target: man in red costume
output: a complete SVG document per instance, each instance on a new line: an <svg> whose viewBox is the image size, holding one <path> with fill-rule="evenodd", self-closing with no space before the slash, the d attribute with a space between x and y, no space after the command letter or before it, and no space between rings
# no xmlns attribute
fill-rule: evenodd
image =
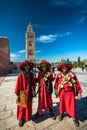
<svg viewBox="0 0 87 130"><path fill-rule="evenodd" d="M68 61L63 60L57 68L60 73L59 72L56 80L55 85L54 87L56 91L55 92L55 93L57 97L59 96L60 101L59 112L60 110L60 115L58 119L60 122L63 118L63 116L64 112L68 113L73 119L74 122L77 127L79 126L79 123L77 119L76 118L76 107L75 94L77 94L79 100L80 99L83 97L81 96L82 90L80 84L75 74L76 73L74 73L71 71L70 71L73 67L72 63Z"/></svg>
<svg viewBox="0 0 87 130"><path fill-rule="evenodd" d="M23 62L20 64L20 69L21 71L19 75L18 76L15 89L15 93L17 96L17 100L20 99L20 91L22 90L26 90L28 91L28 95L27 106L26 108L23 107L18 105L17 108L17 120L19 120L19 126L22 127L25 121L27 121L31 119L32 115L32 97L35 93L35 87L34 76L31 70L32 70L33 66L33 63L27 60Z"/></svg>
<svg viewBox="0 0 87 130"><path fill-rule="evenodd" d="M35 119L37 119L42 113L43 108L44 110L48 110L48 108L50 112L50 116L54 119L55 119L55 116L53 111L53 107L52 94L53 89L52 85L52 81L54 80L52 73L50 72L51 64L45 60L43 60L38 64L38 68L40 71L38 75L39 89L38 104L38 109L36 114L35 115Z"/></svg>

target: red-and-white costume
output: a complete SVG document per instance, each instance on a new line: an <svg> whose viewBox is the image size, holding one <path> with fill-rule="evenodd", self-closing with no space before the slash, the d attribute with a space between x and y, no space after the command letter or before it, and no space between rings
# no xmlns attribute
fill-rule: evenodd
<svg viewBox="0 0 87 130"><path fill-rule="evenodd" d="M70 71L68 72L67 72L64 76L62 72L59 73L56 80L55 85L54 87L56 91L57 91L59 95L60 103L59 108L60 114L64 114L64 112L67 112L72 118L76 118L76 105L75 96L74 92L77 91L78 93L82 93L82 90L79 82L75 74L76 73L74 73ZM73 87L74 84L74 89Z"/></svg>
<svg viewBox="0 0 87 130"><path fill-rule="evenodd" d="M42 81L45 75L43 72L39 72L38 77L38 81L40 86L39 89L38 102L38 114L42 114L42 110L44 109L45 110L49 109L47 108L53 109L53 103L52 98L52 94L48 94L46 91L46 87L47 87L44 81ZM53 80L53 76L51 72L50 73L49 77L51 81Z"/></svg>
<svg viewBox="0 0 87 130"><path fill-rule="evenodd" d="M39 90L38 101L38 108L37 112L38 114L42 114L42 111L43 109L46 110L49 108L49 111L52 112L53 112L53 105L52 96L52 92L48 93L47 89L48 83L48 79L52 84L52 82L54 79L53 80L53 76L52 72L50 72L51 65L48 61L44 60L43 60L38 64L38 68L40 71L38 75ZM45 66L46 67L44 71L43 71L42 67ZM53 88L51 87L50 86L52 85L50 85L49 84L49 88Z"/></svg>

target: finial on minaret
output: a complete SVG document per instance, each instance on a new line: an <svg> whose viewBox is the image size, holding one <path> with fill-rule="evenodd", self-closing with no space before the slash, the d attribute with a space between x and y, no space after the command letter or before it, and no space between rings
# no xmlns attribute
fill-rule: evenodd
<svg viewBox="0 0 87 130"><path fill-rule="evenodd" d="M28 31L31 32L33 31L33 28L30 22L28 26Z"/></svg>

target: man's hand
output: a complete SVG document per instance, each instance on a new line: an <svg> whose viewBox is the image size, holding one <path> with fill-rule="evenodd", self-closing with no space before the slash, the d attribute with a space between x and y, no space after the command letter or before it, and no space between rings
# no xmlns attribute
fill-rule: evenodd
<svg viewBox="0 0 87 130"><path fill-rule="evenodd" d="M79 100L83 98L82 97L81 93L78 93L78 98Z"/></svg>
<svg viewBox="0 0 87 130"><path fill-rule="evenodd" d="M36 96L36 91L33 91L32 94L34 96Z"/></svg>
<svg viewBox="0 0 87 130"><path fill-rule="evenodd" d="M16 103L20 101L20 96L17 96L16 101Z"/></svg>

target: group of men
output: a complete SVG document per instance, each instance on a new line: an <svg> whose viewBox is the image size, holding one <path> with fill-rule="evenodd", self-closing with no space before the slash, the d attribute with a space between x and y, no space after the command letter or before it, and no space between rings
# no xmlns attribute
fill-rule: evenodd
<svg viewBox="0 0 87 130"><path fill-rule="evenodd" d="M32 100L36 95L38 93L38 106L37 111L33 119L34 120L38 119L42 114L43 110L49 110L50 117L52 117L55 121L56 117L54 112L52 96L53 90L53 89L55 90L55 94L58 99L59 97L60 102L59 103L59 110L60 114L57 119L59 121L63 120L64 114L65 112L70 115L73 119L74 124L78 127L79 126L79 122L76 117L76 105L75 96L78 96L78 100L82 98L81 92L82 94L82 89L78 80L74 72L70 71L73 67L72 63L69 61L64 61L66 60L61 61L57 68L58 72L57 76L55 78L51 70L51 63L45 60L43 60L39 63L38 64L37 69L38 67L39 72L37 77L35 77L33 72L32 71L34 64L31 62L27 60L26 60L20 64L20 69L21 71L19 75L18 76L15 89L15 93L17 96L17 100L19 99L20 101L20 92L24 90L25 92L25 89L28 93L27 103L26 107L25 107L18 105L17 106L17 118L19 121L19 126L22 127L25 121L28 121L32 119ZM38 82L39 89L38 87L38 91L36 94L36 88ZM54 80L55 82L54 87L52 83Z"/></svg>

